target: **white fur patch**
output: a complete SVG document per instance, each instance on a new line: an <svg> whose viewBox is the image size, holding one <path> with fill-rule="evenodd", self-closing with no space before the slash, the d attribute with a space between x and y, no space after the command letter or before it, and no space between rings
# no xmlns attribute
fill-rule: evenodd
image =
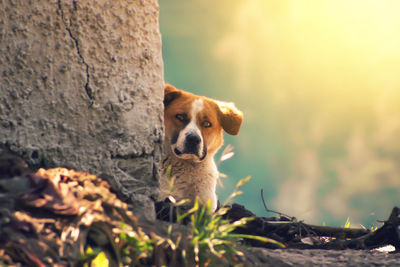
<svg viewBox="0 0 400 267"><path fill-rule="evenodd" d="M192 120L195 119L196 119L198 113L202 111L204 107L203 100L201 99L196 99L196 100L192 102L192 108L191 112Z"/></svg>
<svg viewBox="0 0 400 267"><path fill-rule="evenodd" d="M183 134L185 138L187 136L185 135L192 133L192 134L196 134L201 137L202 140L201 132L197 124L197 117L198 113L202 111L204 107L203 100L201 99L196 99L196 100L192 102L191 116L191 120L187 126L182 131L182 136Z"/></svg>

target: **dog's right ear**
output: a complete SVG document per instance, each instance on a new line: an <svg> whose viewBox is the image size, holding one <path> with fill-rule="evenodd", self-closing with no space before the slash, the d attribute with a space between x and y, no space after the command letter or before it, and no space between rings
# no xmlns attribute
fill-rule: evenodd
<svg viewBox="0 0 400 267"><path fill-rule="evenodd" d="M223 129L230 135L237 135L239 132L243 119L243 114L240 110L236 108L234 104L230 102L216 101L218 108L219 120Z"/></svg>
<svg viewBox="0 0 400 267"><path fill-rule="evenodd" d="M164 94L164 107L168 106L170 103L181 95L181 91L176 88L172 85L171 84L167 84L165 85Z"/></svg>

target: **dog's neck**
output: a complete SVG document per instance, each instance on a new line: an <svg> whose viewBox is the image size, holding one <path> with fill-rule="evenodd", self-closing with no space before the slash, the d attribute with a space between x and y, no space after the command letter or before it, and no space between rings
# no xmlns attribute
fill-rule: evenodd
<svg viewBox="0 0 400 267"><path fill-rule="evenodd" d="M161 190L159 196L159 200L162 201L171 194L176 200L189 199L193 202L197 195L204 204L207 200L211 200L212 210L215 210L217 206L217 198L215 193L217 181L219 174L214 159L214 154L209 154L200 162L194 162L190 160L184 160L177 158L172 151L169 143L165 141L163 148L164 149L163 153L160 186ZM171 185L173 185L173 192L170 192Z"/></svg>

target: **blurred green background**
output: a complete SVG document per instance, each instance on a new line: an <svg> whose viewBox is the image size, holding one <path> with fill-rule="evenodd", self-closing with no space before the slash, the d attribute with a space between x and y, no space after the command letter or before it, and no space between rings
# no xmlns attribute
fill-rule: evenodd
<svg viewBox="0 0 400 267"><path fill-rule="evenodd" d="M165 80L179 88L225 101L233 101L246 115L239 137L226 136L225 143L235 146L235 157L220 164L220 171L230 176L223 180L224 188L218 188L219 199L223 200L228 196L239 179L251 174L252 180L243 188L244 194L235 200L261 216L273 216L265 213L260 196L260 188L264 189L267 206L311 223L326 223L332 225L343 225L349 215L353 227L360 223L368 227L378 219L386 219L394 205L399 205L400 187L400 15L400 1L338 0L332 1L236 0L160 0L160 25L163 41L163 55L165 67Z"/></svg>

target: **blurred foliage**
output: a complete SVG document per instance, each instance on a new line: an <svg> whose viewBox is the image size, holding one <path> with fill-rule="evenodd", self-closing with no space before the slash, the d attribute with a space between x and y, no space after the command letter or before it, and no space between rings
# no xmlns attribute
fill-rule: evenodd
<svg viewBox="0 0 400 267"><path fill-rule="evenodd" d="M223 265L230 266L235 262L238 262L238 257L243 257L244 255L239 249L240 239L253 239L262 242L273 243L284 249L284 245L274 240L265 237L242 234L237 234L232 232L238 227L242 227L253 218L243 218L237 221L231 222L223 217L227 212L229 208L227 205L231 204L233 199L242 193L239 189L251 179L247 177L238 182L233 192L228 198L226 202L214 214L209 200L206 205L201 206L198 199L196 199L194 206L188 211L178 216L178 222L182 222L187 217L191 218L189 225L191 229L190 244L189 249L182 251L191 262L195 262L197 266L214 266L217 261L219 266Z"/></svg>

